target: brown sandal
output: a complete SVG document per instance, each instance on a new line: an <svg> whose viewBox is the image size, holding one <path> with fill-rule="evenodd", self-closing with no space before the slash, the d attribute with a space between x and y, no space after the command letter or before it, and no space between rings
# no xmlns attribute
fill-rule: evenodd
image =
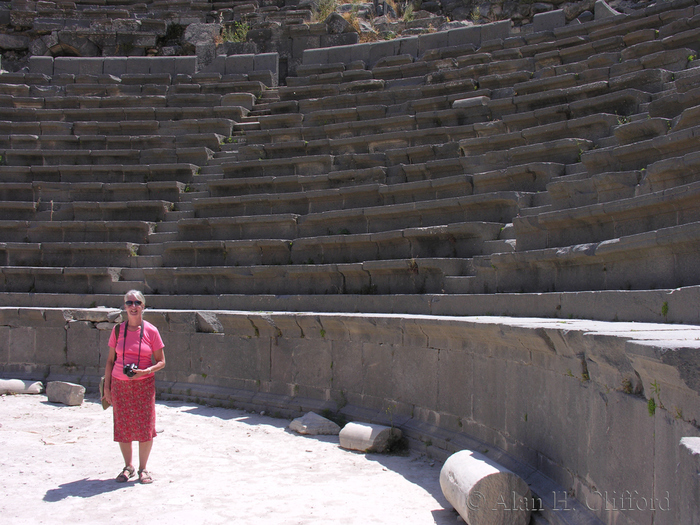
<svg viewBox="0 0 700 525"><path fill-rule="evenodd" d="M116 477L116 481L119 482L126 482L135 475L135 470L133 466L125 466L121 473Z"/></svg>
<svg viewBox="0 0 700 525"><path fill-rule="evenodd" d="M150 474L146 469L138 470L139 480L142 484L149 484L153 482L153 480Z"/></svg>

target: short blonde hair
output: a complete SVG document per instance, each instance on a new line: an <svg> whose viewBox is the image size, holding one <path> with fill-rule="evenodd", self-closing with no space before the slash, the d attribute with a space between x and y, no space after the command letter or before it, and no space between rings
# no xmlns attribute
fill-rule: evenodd
<svg viewBox="0 0 700 525"><path fill-rule="evenodd" d="M124 302L126 302L127 298L130 296L137 298L135 299L141 301L143 307L145 308L146 304L146 301L144 296L141 291L137 290L129 290L124 296Z"/></svg>

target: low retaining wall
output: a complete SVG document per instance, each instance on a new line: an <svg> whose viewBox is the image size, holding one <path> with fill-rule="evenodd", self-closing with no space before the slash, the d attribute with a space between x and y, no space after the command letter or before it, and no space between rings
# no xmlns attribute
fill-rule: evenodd
<svg viewBox="0 0 700 525"><path fill-rule="evenodd" d="M688 438L700 437L700 373L700 327L572 320L396 315L147 310L144 317L158 327L166 344L167 368L157 376L160 395L291 416L311 410L341 414L348 419L396 425L419 447L442 459L465 447L481 452L523 477L533 489L533 502L551 521L591 513L605 523L670 524L697 522L700 517L700 457ZM102 372L111 328L108 309L73 310L1 308L0 313L0 375L5 377L70 380L94 388ZM503 500L489 503L498 506L515 504L505 494Z"/></svg>
<svg viewBox="0 0 700 525"><path fill-rule="evenodd" d="M108 74L120 77L129 74L169 74L173 76L179 74L194 75L199 72L219 73L223 75L248 74L256 72L271 72L276 83L279 77L279 53L263 53L254 55L250 54L245 55L217 56L214 61L203 69L196 56L160 57L65 57L33 56L29 58L29 72L51 76L62 74L85 75L99 75Z"/></svg>

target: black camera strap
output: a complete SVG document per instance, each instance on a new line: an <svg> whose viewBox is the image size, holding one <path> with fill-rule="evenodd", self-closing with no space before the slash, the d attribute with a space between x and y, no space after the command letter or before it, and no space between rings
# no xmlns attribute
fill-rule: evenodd
<svg viewBox="0 0 700 525"><path fill-rule="evenodd" d="M139 347L138 354L138 359L136 364L138 368L140 362L141 346L143 338L144 330L143 320L140 327ZM125 359L126 341L128 330L128 321L124 323L125 330L124 328L123 351L123 366L126 365ZM117 339L119 334L118 331L118 325L117 328Z"/></svg>

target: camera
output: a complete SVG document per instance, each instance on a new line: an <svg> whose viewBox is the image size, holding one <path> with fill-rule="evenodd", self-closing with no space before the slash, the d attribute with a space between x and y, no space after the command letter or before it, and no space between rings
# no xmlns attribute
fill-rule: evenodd
<svg viewBox="0 0 700 525"><path fill-rule="evenodd" d="M131 377L135 376L136 372L138 368L136 364L132 363L133 364L128 364L124 365L123 371L126 376Z"/></svg>

